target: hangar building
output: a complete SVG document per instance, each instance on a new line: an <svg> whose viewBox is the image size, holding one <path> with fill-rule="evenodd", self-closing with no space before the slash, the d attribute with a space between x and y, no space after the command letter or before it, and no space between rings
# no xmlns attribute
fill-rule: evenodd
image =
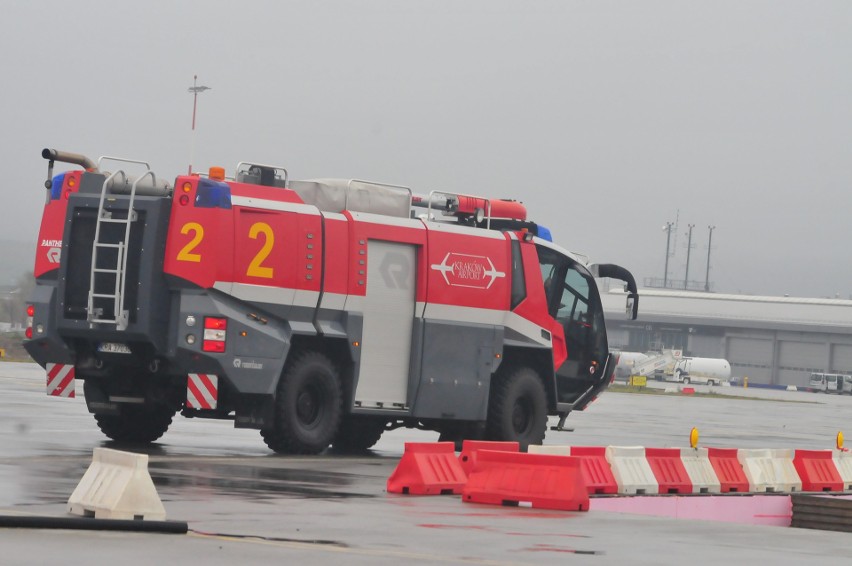
<svg viewBox="0 0 852 566"><path fill-rule="evenodd" d="M811 372L852 374L852 300L737 295L654 289L640 289L639 318L633 322L624 315L625 295L621 290L602 291L601 296L605 311L610 348L636 352L658 351L664 349L682 350L685 356L724 358L730 362L733 376L738 378L747 377L751 383L806 386Z"/></svg>

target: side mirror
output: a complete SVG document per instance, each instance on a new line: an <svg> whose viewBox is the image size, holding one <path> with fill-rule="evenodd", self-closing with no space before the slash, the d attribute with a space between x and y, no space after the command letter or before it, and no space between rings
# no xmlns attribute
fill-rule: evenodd
<svg viewBox="0 0 852 566"><path fill-rule="evenodd" d="M636 320L638 316L638 293L629 293L626 300L626 312L628 317L632 320Z"/></svg>
<svg viewBox="0 0 852 566"><path fill-rule="evenodd" d="M639 300L638 289L633 275L626 269L620 266L613 264L595 264L589 267L591 272L595 277L605 277L620 280L625 282L625 289L627 293L626 311L628 316L631 320L635 320L638 316L638 304Z"/></svg>

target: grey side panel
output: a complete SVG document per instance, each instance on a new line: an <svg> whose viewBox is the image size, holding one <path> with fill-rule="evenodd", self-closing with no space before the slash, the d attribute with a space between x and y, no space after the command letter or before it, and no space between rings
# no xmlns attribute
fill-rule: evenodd
<svg viewBox="0 0 852 566"><path fill-rule="evenodd" d="M293 330L288 322L272 318L263 323L246 315L254 309L220 293L184 291L177 298L177 316L173 324L173 338L176 350L175 357L186 373L210 373L225 379L237 393L246 394L273 395L289 351ZM203 316L220 316L228 318L226 352L221 354L202 352ZM194 327L187 326L186 319L191 314L197 319ZM196 342L191 345L185 340L188 335L195 335Z"/></svg>
<svg viewBox="0 0 852 566"><path fill-rule="evenodd" d="M486 419L491 375L496 369L496 354L502 350L503 332L499 327L487 325L471 325L427 320L424 324L423 355L421 386L417 393L412 415L419 418L439 418L469 420L482 420Z"/></svg>
<svg viewBox="0 0 852 566"><path fill-rule="evenodd" d="M412 333L415 305L415 246L370 239L368 243L367 277L360 365L355 393L355 405L363 407L405 407L407 398Z"/></svg>

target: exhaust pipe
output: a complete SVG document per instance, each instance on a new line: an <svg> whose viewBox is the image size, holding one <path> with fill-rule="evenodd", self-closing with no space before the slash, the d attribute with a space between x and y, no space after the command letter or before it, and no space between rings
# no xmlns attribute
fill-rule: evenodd
<svg viewBox="0 0 852 566"><path fill-rule="evenodd" d="M42 157L47 160L69 163L79 165L88 171L93 172L98 172L97 164L84 155L60 151L53 149L46 148L42 150Z"/></svg>

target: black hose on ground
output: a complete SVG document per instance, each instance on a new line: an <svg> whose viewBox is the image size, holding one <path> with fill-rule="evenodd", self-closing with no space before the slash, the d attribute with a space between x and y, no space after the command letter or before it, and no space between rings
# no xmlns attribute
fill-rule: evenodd
<svg viewBox="0 0 852 566"><path fill-rule="evenodd" d="M61 517L35 516L18 516L0 515L0 528L58 529L79 530L122 531L173 534L185 534L189 531L187 522L168 521L134 520Z"/></svg>

